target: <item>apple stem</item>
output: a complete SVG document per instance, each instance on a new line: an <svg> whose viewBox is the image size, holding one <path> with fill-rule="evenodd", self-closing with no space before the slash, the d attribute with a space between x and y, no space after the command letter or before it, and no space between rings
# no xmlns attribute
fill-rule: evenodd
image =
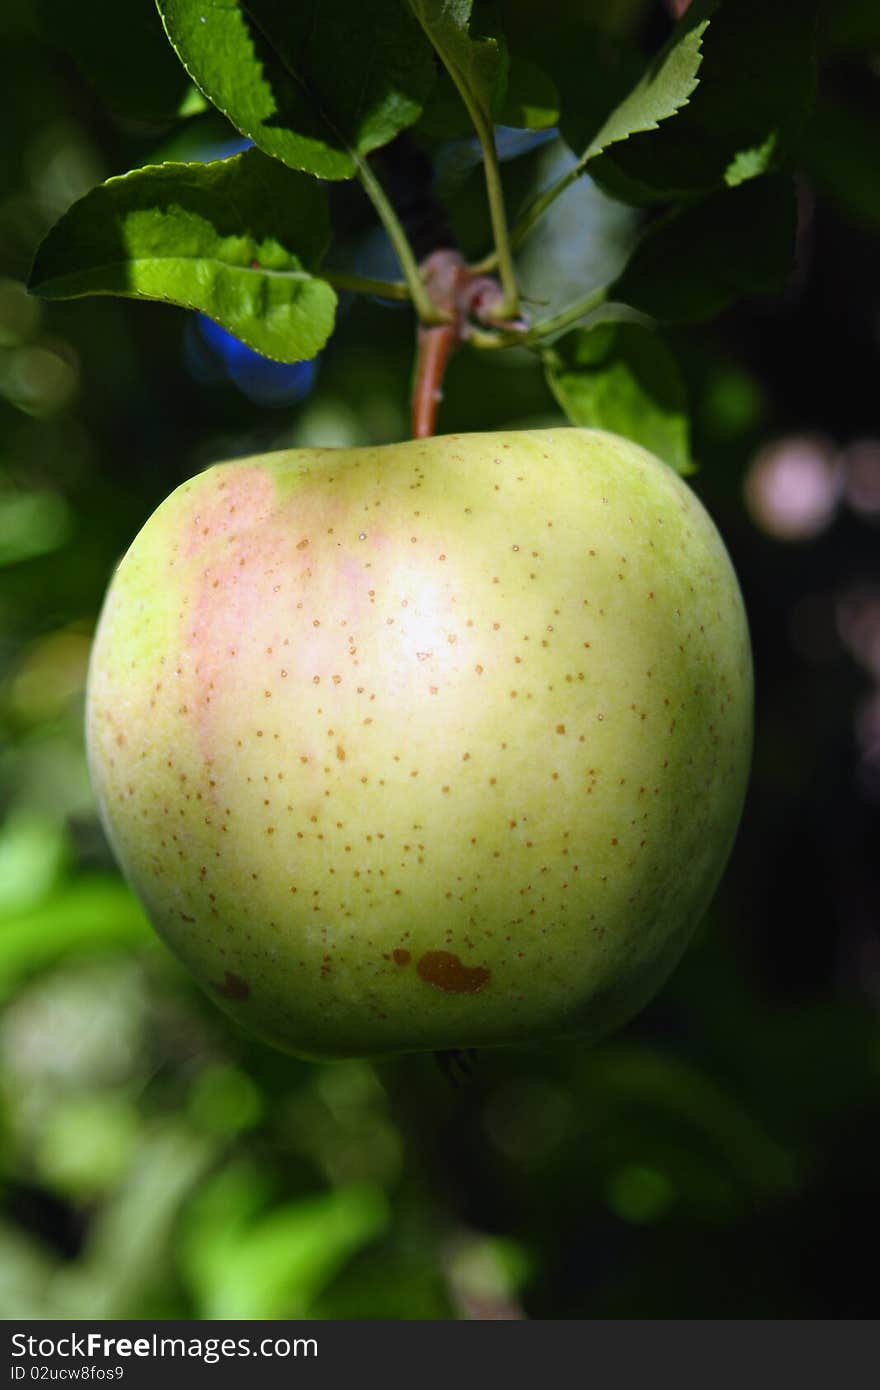
<svg viewBox="0 0 880 1390"><path fill-rule="evenodd" d="M426 327L419 325L417 332L417 367L412 399L412 437L418 439L428 438L434 434L439 403L442 398L442 386L447 363L457 339L457 331L455 325L445 325Z"/></svg>
<svg viewBox="0 0 880 1390"><path fill-rule="evenodd" d="M430 325L420 324L417 330L416 364L412 397L412 434L414 438L426 438L433 435L447 365L454 349L469 336L473 322L511 333L527 331L527 323L521 318L504 322L495 317L504 301L504 292L498 281L467 266L459 251L444 247L433 252L421 263L420 270L425 287L433 303L447 317L445 322Z"/></svg>

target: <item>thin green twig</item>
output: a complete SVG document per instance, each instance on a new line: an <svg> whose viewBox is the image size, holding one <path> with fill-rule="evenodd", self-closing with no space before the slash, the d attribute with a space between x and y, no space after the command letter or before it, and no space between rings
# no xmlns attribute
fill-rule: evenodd
<svg viewBox="0 0 880 1390"><path fill-rule="evenodd" d="M519 248L556 199L570 187L585 170L586 165L574 167L529 203L522 213L515 221L509 231L509 243L512 251ZM499 264L498 252L494 250L470 267L475 273L491 273Z"/></svg>
<svg viewBox="0 0 880 1390"><path fill-rule="evenodd" d="M468 332L467 340L471 345L484 350L491 350L516 346L530 348L544 345L556 338L573 326L606 301L609 291L608 287L600 287L568 305L556 314L533 324L525 331L484 330L471 327Z"/></svg>
<svg viewBox="0 0 880 1390"><path fill-rule="evenodd" d="M409 302L411 298L409 287L404 281L388 281L366 277L345 271L321 267L320 276L336 288L343 290L392 300Z"/></svg>
<svg viewBox="0 0 880 1390"><path fill-rule="evenodd" d="M449 73L467 111L479 142L483 156L484 174L494 245L493 270L497 264L498 276L502 290L502 298L493 312L498 319L516 319L519 314L519 295L514 266L493 124L490 115L473 93L467 80L449 54L438 44L430 26L423 23L423 28Z"/></svg>
<svg viewBox="0 0 880 1390"><path fill-rule="evenodd" d="M570 187L584 171L585 166L576 165L554 184L547 188L532 201L516 221L511 232L511 241L514 248L521 245L556 199Z"/></svg>
<svg viewBox="0 0 880 1390"><path fill-rule="evenodd" d="M495 251L495 260L504 297L495 311L498 319L516 319L520 311L518 287L514 268L511 242L509 233L493 125L477 103L472 100L465 84L459 81L456 72L451 68L451 74L468 110L483 153L484 173Z"/></svg>
<svg viewBox="0 0 880 1390"><path fill-rule="evenodd" d="M533 324L525 336L528 345L545 343L559 336L568 328L572 327L607 300L610 287L604 286L593 290L566 306L557 313Z"/></svg>
<svg viewBox="0 0 880 1390"><path fill-rule="evenodd" d="M388 235L397 255L408 290L420 321L424 324L438 324L447 321L447 315L434 304L428 293L407 236L380 182L366 160L356 156L358 177Z"/></svg>

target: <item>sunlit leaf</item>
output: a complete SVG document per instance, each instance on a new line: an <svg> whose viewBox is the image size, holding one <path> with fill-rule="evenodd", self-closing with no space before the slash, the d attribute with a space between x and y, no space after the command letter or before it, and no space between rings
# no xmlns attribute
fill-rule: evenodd
<svg viewBox="0 0 880 1390"><path fill-rule="evenodd" d="M47 298L70 298L90 294L111 294L159 300L203 311L257 351L284 362L314 357L332 332L336 301L334 290L309 270L321 260L329 232L325 193L317 184L252 149L233 158L209 163L154 165L108 181L77 202L53 228L38 251L31 277L31 289Z"/></svg>
<svg viewBox="0 0 880 1390"><path fill-rule="evenodd" d="M435 75L429 46L402 0L322 0L321 5L302 6L283 0L157 0L170 41L194 82L234 125L268 153L292 167L327 179L352 178L360 158L385 144L417 119Z"/></svg>

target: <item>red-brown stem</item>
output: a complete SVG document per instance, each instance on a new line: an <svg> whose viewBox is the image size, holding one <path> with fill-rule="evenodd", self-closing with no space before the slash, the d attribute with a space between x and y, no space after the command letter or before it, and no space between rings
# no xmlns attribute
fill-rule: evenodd
<svg viewBox="0 0 880 1390"><path fill-rule="evenodd" d="M427 438L434 434L439 403L442 398L442 385L448 360L459 336L459 330L456 322L437 326L418 327L416 371L412 399L412 434L415 439Z"/></svg>
<svg viewBox="0 0 880 1390"><path fill-rule="evenodd" d="M412 428L414 438L430 437L434 432L438 405L442 397L442 385L448 360L461 335L462 321L458 300L460 278L465 269L461 254L449 247L433 251L423 262L420 268L430 299L448 315L448 322L441 325L419 326L417 333L417 355L412 404Z"/></svg>
<svg viewBox="0 0 880 1390"><path fill-rule="evenodd" d="M417 331L417 349L412 401L412 431L414 439L433 436L446 368L452 352L467 335L470 319L512 329L526 327L522 322L499 324L491 319L492 311L503 296L497 281L469 270L459 252L445 248L433 252L422 264L420 268L430 299L448 315L448 322L438 325L420 325Z"/></svg>

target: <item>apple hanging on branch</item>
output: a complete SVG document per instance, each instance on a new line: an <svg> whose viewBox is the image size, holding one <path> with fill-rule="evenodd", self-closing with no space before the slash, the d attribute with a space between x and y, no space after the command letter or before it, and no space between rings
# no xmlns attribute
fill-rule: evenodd
<svg viewBox="0 0 880 1390"><path fill-rule="evenodd" d="M597 1037L643 1005L673 967L712 895L738 823L749 759L751 704L748 637L739 592L722 542L698 500L670 468L616 435L563 429L444 437L372 449L291 451L217 466L181 486L150 519L122 562L110 588L95 644L88 691L89 756L103 818L120 861L162 935L211 995L264 1039L301 1056L330 1057L529 1041L559 1032Z"/></svg>
<svg viewBox="0 0 880 1390"><path fill-rule="evenodd" d="M731 563L711 519L677 471L689 467L681 382L655 323L708 316L741 292L774 289L785 276L792 237L790 182L778 171L791 136L758 69L742 71L743 42L758 68L777 30L806 35L810 16L694 3L633 86L617 91L603 119L560 82L523 57L523 32L500 33L484 6L417 0L327 0L303 31L293 6L158 0L166 32L192 79L256 147L223 162L154 165L111 180L72 206L38 250L31 286L47 298L111 292L197 308L264 355L285 361L314 357L332 334L337 289L411 302L418 322L412 441L372 448L285 451L219 465L182 484L143 527L112 579L94 644L87 699L89 760L102 818L121 865L162 936L219 1005L268 1042L302 1057L343 1057L600 1036L642 1007L674 967L711 898L737 830L751 756L752 684L747 622ZM615 278L532 323L524 316L515 254L585 171L603 178L619 198L663 204ZM447 242L420 262L381 176L380 148L399 138L431 147L432 128L469 121L481 150L492 250L474 263ZM501 351L534 350L572 427L432 437L445 364L452 350ZM358 179L399 260L401 281L376 281L335 265L328 183ZM493 128L558 124L572 154L566 173L531 196L510 226ZM583 58L602 92L601 54L583 31ZM704 46L713 45L714 87L696 88ZM535 56L554 60L549 17ZM663 130L681 120L689 137L664 145ZM556 52L579 41L567 27Z"/></svg>

